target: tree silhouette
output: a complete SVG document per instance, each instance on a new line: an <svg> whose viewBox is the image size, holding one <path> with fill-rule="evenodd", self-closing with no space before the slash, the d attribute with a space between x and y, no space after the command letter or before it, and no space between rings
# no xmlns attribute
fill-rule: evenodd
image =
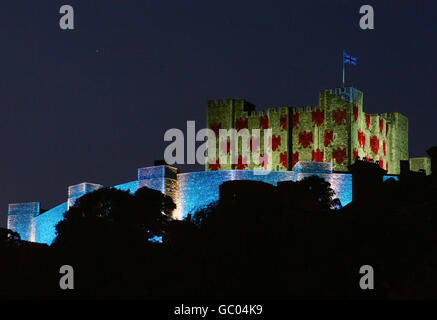
<svg viewBox="0 0 437 320"><path fill-rule="evenodd" d="M341 209L341 203L338 198L334 198L335 192L331 187L329 182L322 178L314 175L312 175L296 182L298 187L302 188L304 194L306 198L311 200L317 202L321 210L326 211L332 209Z"/></svg>
<svg viewBox="0 0 437 320"><path fill-rule="evenodd" d="M137 190L134 196L134 209L131 213L125 217L129 223L134 223L141 226L146 233L146 237L150 239L155 236L163 236L165 232L167 224L172 220L172 214L176 207L171 197L163 194L159 191L144 187Z"/></svg>
<svg viewBox="0 0 437 320"><path fill-rule="evenodd" d="M42 279L40 283L52 281L50 275L56 275L60 265L69 263L76 269L77 289L73 292L77 297L108 298L127 297L161 299L221 298L234 299L272 299L309 298L326 299L432 298L437 297L437 233L437 199L429 177L412 175L383 182L380 191L383 196L368 203L354 202L338 210L334 210L339 204L329 183L318 177L309 177L299 181L282 182L275 186L257 181L229 181L220 186L219 200L188 216L183 221L170 219L175 206L171 199L157 191L144 188L133 194L113 189L102 189L81 197L65 215L65 219L58 224L57 245L47 248L54 259L34 259L28 252L39 254L31 242L20 242L20 246L5 248L0 245L6 262L0 265L9 276L5 281L18 297L29 282L22 275L23 257L28 257L27 277ZM361 290L358 283L360 277L359 268L363 265L370 265L379 273L375 280L375 290ZM0 243L7 244L19 240L19 235L3 228L0 232ZM154 236L162 236L162 242L145 241ZM73 293L60 293L57 286L52 292L56 295L68 295Z"/></svg>
<svg viewBox="0 0 437 320"><path fill-rule="evenodd" d="M123 191L112 188L103 188L80 197L75 203L64 215L64 219L56 225L57 236L53 244L72 246L76 247L94 245L104 245L110 243L127 243L134 242L141 243L153 237L162 235L165 225L171 218L171 212L175 209L175 205L170 197L158 191L145 187L140 189L133 195L127 191Z"/></svg>
<svg viewBox="0 0 437 320"><path fill-rule="evenodd" d="M19 234L9 229L4 228L0 228L0 245L3 247L8 247L15 246L19 243L21 239Z"/></svg>

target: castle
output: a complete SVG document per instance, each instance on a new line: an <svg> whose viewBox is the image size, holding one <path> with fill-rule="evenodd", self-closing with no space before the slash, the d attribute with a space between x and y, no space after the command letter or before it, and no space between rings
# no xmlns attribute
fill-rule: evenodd
<svg viewBox="0 0 437 320"><path fill-rule="evenodd" d="M319 105L314 107L294 108L284 106L277 109L273 107L268 109L266 113L262 111L256 113L254 105L244 100L208 101L207 124L218 136L219 129L246 129L250 131L254 129L272 129L272 137L269 143L272 153L272 169L283 171L292 170L298 161L321 162L332 162L334 171L341 172L349 172L348 167L355 162L357 158L372 159L378 162L381 168L386 170L390 174L400 174L400 160L408 160L408 119L399 113L367 114L363 111L363 96L362 91L349 87L330 90L324 90L319 93ZM238 156L238 163L214 164L207 163L206 170L218 170L243 169L247 170L262 169L262 161L264 153L264 143L262 135L256 146L260 148L261 159L258 164L242 162L241 152ZM219 145L217 137L217 148L226 149L223 144Z"/></svg>
<svg viewBox="0 0 437 320"><path fill-rule="evenodd" d="M172 197L177 206L173 217L180 219L202 207L218 200L220 186L223 182L235 180L253 180L266 182L273 185L283 181L296 181L311 175L318 175L329 182L343 206L352 201L352 176L348 169L358 159L375 162L385 171L385 179L392 176L396 179L400 172L400 160L409 162L411 171L422 171L430 175L431 161L427 157L408 159L408 119L399 113L367 114L363 111L363 93L353 87L322 90L319 95L319 105L315 107L297 108L286 107L270 108L265 112L256 113L254 105L244 100L209 101L207 107L207 126L217 133L221 129L272 129L272 138L267 145L272 151L272 171L267 174L259 174L266 169L262 160L258 164L241 162L241 153L237 163L215 164L206 162L205 171L181 173L174 167L163 164L138 169L136 180L114 186L114 188L134 193L138 189L145 186L162 192ZM68 200L49 210L42 210L39 202L32 202L9 204L8 211L8 228L20 234L22 240L50 244L56 236L55 227L58 222L63 219L63 215L74 203L76 199L103 186L95 183L82 183L68 188ZM258 144L261 156L265 153L262 135ZM226 153L228 149L226 145L221 147L217 137L216 145Z"/></svg>

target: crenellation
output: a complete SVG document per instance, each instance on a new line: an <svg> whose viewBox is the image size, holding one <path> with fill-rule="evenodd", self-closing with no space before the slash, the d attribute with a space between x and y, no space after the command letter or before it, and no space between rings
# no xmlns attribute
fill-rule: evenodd
<svg viewBox="0 0 437 320"><path fill-rule="evenodd" d="M72 207L77 199L83 195L90 192L97 190L103 187L103 185L99 184L84 182L79 184L71 186L68 187L68 208Z"/></svg>
<svg viewBox="0 0 437 320"><path fill-rule="evenodd" d="M34 242L36 238L36 218L40 213L41 211L39 202L27 202L23 203L12 203L8 205L8 219L7 224L9 229L19 233L22 240Z"/></svg>
<svg viewBox="0 0 437 320"><path fill-rule="evenodd" d="M250 129L260 128L261 124L266 125L271 129L277 140L281 139L281 145L276 148L272 155L274 161L273 166L277 170L292 170L294 165L298 161L332 162L335 172L349 172L348 166L354 163L358 157L378 161L380 167L392 174L399 174L399 160L408 158L408 119L396 113L366 114L363 110L363 92L351 87L344 88L327 89L319 92L319 104L296 107L272 107L256 112L252 110L249 114L248 125ZM230 127L235 127L235 118ZM250 165L245 169L251 169ZM281 152L283 161L281 163Z"/></svg>
<svg viewBox="0 0 437 320"><path fill-rule="evenodd" d="M278 113L278 109L276 107L272 106L272 107L267 108L267 114L274 114Z"/></svg>
<svg viewBox="0 0 437 320"><path fill-rule="evenodd" d="M279 113L284 114L286 114L287 113L288 115L290 107L286 106L280 106L279 109Z"/></svg>
<svg viewBox="0 0 437 320"><path fill-rule="evenodd" d="M414 172L419 172L422 170L424 171L426 175L430 175L431 173L431 159L427 157L417 157L415 158L410 158L409 161L410 170Z"/></svg>

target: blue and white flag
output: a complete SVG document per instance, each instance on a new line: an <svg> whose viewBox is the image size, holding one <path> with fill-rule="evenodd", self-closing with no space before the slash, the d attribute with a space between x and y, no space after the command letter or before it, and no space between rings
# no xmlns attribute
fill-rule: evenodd
<svg viewBox="0 0 437 320"><path fill-rule="evenodd" d="M344 63L349 64L356 66L357 64L357 58L355 57L353 57L345 52L343 52Z"/></svg>

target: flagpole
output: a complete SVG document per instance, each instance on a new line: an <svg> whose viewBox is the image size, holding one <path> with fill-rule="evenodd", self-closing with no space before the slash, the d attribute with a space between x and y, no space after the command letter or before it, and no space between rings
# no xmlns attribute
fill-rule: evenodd
<svg viewBox="0 0 437 320"><path fill-rule="evenodd" d="M344 56L344 51L343 49L342 58L342 64L343 68L342 69L342 86L344 90L345 80L345 71Z"/></svg>

